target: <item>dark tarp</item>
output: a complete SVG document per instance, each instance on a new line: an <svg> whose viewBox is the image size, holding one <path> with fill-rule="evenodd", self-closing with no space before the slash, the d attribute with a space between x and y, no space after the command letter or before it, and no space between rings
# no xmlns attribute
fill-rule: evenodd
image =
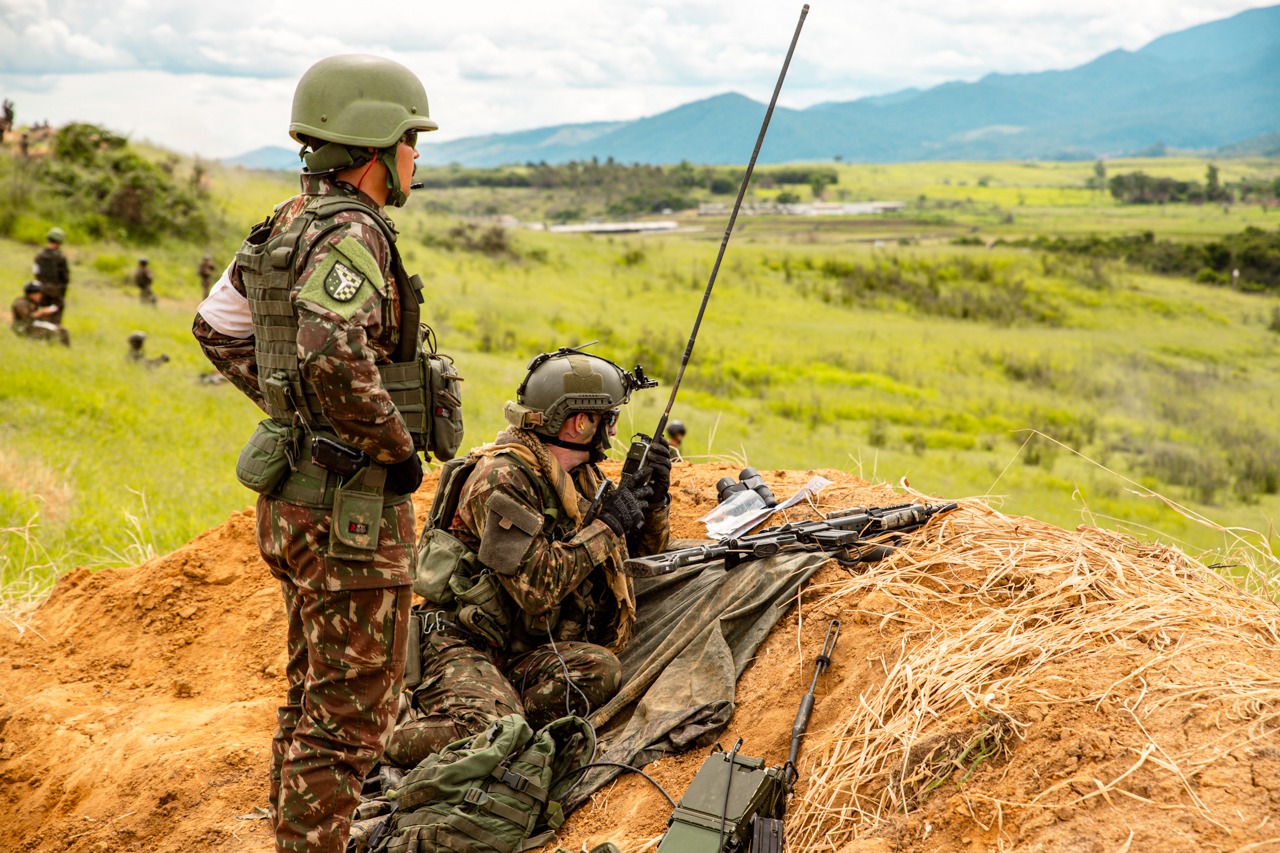
<svg viewBox="0 0 1280 853"><path fill-rule="evenodd" d="M710 744L728 723L734 707L736 682L771 630L795 601L802 586L828 558L824 553L802 553L748 561L727 572L722 561L685 568L661 577L635 580L638 616L632 640L620 656L625 681L617 697L588 717L599 733L601 753L597 759L641 767L659 758ZM611 767L591 769L563 802L567 812L579 806L594 792L624 771ZM623 716L633 706L629 719Z"/></svg>

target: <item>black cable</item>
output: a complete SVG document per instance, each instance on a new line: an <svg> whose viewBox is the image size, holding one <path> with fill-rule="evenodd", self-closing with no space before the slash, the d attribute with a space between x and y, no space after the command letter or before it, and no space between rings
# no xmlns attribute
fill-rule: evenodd
<svg viewBox="0 0 1280 853"><path fill-rule="evenodd" d="M597 767L614 767L624 769L639 775L651 783L660 792L673 808L677 806L676 802L657 781L640 769L624 763L608 761L595 761L579 767L554 780L552 784L553 788L572 776L582 774L585 770ZM565 791L560 799L564 799L570 791L583 780L580 778Z"/></svg>
<svg viewBox="0 0 1280 853"><path fill-rule="evenodd" d="M549 624L547 630L551 652L561 665L564 675L566 684L565 697L565 706L566 716L574 715L571 706L571 690L577 692L583 702L584 711L580 716L585 717L591 714L591 703L585 693L573 680L568 664L557 648Z"/></svg>

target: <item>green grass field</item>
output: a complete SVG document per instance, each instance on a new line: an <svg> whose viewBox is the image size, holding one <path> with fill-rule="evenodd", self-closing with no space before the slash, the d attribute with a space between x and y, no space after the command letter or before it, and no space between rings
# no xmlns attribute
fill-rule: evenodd
<svg viewBox="0 0 1280 853"><path fill-rule="evenodd" d="M882 166L839 165L840 181L827 195L908 201L906 212L884 217L742 218L725 260L674 415L690 426L685 456L742 460L763 470L835 467L943 497L988 496L1005 510L1073 527L1080 522L1122 527L1199 552L1233 547L1221 532L1192 522L1152 493L1177 501L1223 525L1269 532L1280 510L1280 334L1271 327L1280 299L1140 273L1124 266L1006 247L955 246L952 238L1155 232L1159 238L1203 239L1253 226L1278 228L1280 214L1251 206L1123 207L1085 185L1092 163L935 163ZM225 264L244 230L292 191L292 178L214 169L211 198L225 235L207 245L71 244L70 351L0 334L0 595L12 601L38 595L57 574L79 565L120 565L171 549L252 501L233 476L234 459L260 413L230 386L200 384L197 376L208 369L188 331L198 295L194 265L204 250ZM452 218L426 209L470 207L479 196L531 219L539 203L521 191L462 190L415 196L397 218L406 263L429 283L424 315L463 373L469 445L489 440L501 426L501 410L534 353L597 339L595 351L629 367L639 361L665 385L636 397L619 430L650 430L662 409L722 235L724 219L683 214L681 232L615 238L514 229L510 252L496 256L444 248ZM1204 160L1109 161L1108 169L1201 178ZM158 309L139 305L127 280L137 255L146 253L157 271ZM28 274L34 244L0 239L0 268L10 270L13 299ZM153 370L125 363L125 336L135 328L148 333L148 354L168 353L173 361ZM1224 180L1280 175L1276 161L1219 162Z"/></svg>

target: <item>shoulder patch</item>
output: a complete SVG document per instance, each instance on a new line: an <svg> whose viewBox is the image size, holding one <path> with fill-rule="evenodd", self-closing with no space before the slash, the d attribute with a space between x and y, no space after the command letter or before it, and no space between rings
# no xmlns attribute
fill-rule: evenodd
<svg viewBox="0 0 1280 853"><path fill-rule="evenodd" d="M341 262L335 262L325 278L324 283L325 291L336 301L345 303L352 300L366 281L365 277L356 270Z"/></svg>
<svg viewBox="0 0 1280 853"><path fill-rule="evenodd" d="M331 249L324 259L312 272L298 294L298 299L313 303L320 308L348 321L373 297L375 291L384 296L387 288L380 268L370 252L355 238L348 236Z"/></svg>

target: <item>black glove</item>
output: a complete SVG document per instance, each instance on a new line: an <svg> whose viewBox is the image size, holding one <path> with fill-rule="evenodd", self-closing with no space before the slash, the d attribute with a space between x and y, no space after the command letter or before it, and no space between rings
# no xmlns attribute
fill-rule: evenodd
<svg viewBox="0 0 1280 853"><path fill-rule="evenodd" d="M667 503L670 485L670 475L672 467L671 449L666 439L660 436L651 442L640 479L650 488L652 493L648 500L651 508L660 508Z"/></svg>
<svg viewBox="0 0 1280 853"><path fill-rule="evenodd" d="M617 536L623 536L630 532L640 530L644 523L644 516L647 506L645 499L649 492L648 486L639 489L623 488L616 488L603 498L598 515L599 519L605 522Z"/></svg>
<svg viewBox="0 0 1280 853"><path fill-rule="evenodd" d="M415 450L405 459L387 466L386 473L385 490L400 495L411 494L417 490L423 481L423 468L421 458Z"/></svg>

